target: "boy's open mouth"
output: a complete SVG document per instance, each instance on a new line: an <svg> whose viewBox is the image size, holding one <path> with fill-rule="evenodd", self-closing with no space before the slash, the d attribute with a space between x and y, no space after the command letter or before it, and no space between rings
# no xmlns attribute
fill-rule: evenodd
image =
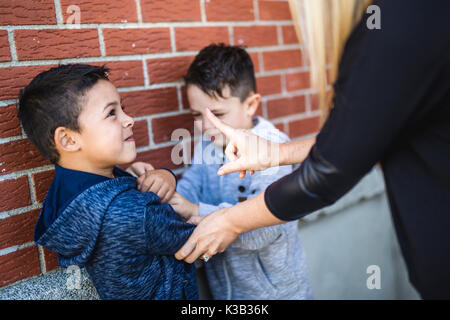
<svg viewBox="0 0 450 320"><path fill-rule="evenodd" d="M129 136L126 140L125 138L125 141L134 141L134 136L133 135Z"/></svg>

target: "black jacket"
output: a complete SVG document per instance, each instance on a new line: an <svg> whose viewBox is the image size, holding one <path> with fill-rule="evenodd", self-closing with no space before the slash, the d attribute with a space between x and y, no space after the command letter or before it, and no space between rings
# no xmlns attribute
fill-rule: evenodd
<svg viewBox="0 0 450 320"><path fill-rule="evenodd" d="M381 8L381 30L366 28L366 14L350 36L341 59L332 110L320 133L308 157L295 172L270 185L265 195L266 205L273 214L283 220L297 219L311 212L333 203L348 191L377 163L381 163L394 224L399 241L409 272L410 280L424 298L450 298L450 18L450 0L427 1L419 0L374 1Z"/></svg>

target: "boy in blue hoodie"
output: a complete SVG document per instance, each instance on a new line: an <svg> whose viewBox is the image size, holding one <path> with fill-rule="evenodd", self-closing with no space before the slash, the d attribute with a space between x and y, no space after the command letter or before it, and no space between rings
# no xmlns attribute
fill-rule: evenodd
<svg viewBox="0 0 450 320"><path fill-rule="evenodd" d="M194 226L182 221L169 205L160 200L168 201L176 184L176 177L168 170L154 170L153 176L158 192L138 192L136 177L116 166L133 162L137 154L132 129L134 122L124 111L119 94L114 86L108 79L108 68L81 64L58 66L38 75L21 91L18 106L18 116L27 136L40 152L55 165L55 176L44 202L35 230L35 242L57 253L59 265L63 267L74 265L85 267L101 299L199 299L194 266L176 260L173 255L179 249L192 233Z"/></svg>

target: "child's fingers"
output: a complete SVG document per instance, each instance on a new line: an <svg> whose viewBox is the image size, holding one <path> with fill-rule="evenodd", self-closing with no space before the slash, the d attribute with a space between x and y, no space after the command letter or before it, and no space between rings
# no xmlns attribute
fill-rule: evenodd
<svg viewBox="0 0 450 320"><path fill-rule="evenodd" d="M140 189L138 186L138 188L141 192L145 192L154 191L151 189L155 188L156 179L153 177L144 178L146 177L144 176L143 180L140 185Z"/></svg>
<svg viewBox="0 0 450 320"><path fill-rule="evenodd" d="M173 196L175 192L176 191L169 187L169 190L164 197L163 203L168 203Z"/></svg>
<svg viewBox="0 0 450 320"><path fill-rule="evenodd" d="M149 187L149 191L154 193L158 195L159 196L158 194L162 186L162 181L155 179L152 184L150 188Z"/></svg>
<svg viewBox="0 0 450 320"><path fill-rule="evenodd" d="M154 168L151 164L147 163L144 163L144 174L145 172L145 171L149 171L154 170Z"/></svg>
<svg viewBox="0 0 450 320"><path fill-rule="evenodd" d="M153 170L152 168L153 168L150 164L143 162L136 162L132 164L127 170L127 172L129 168L130 170L129 172L139 177L145 174L146 171Z"/></svg>
<svg viewBox="0 0 450 320"><path fill-rule="evenodd" d="M173 189L172 191L169 185L167 185L166 188L166 190L162 197L162 198L161 202L163 203L167 203L171 198L173 194Z"/></svg>
<svg viewBox="0 0 450 320"><path fill-rule="evenodd" d="M160 188L160 190L156 193L161 200L162 203L164 203L164 199L166 194L168 190L163 186L164 187Z"/></svg>

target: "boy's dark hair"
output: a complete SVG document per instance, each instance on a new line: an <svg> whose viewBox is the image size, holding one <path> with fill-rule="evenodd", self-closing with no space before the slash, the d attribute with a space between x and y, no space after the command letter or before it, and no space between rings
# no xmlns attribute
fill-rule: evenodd
<svg viewBox="0 0 450 320"><path fill-rule="evenodd" d="M239 98L242 103L252 92L256 93L256 85L253 64L249 55L243 47L226 45L221 43L219 44L212 44L202 49L197 55L188 70L187 74L184 78L187 87L190 84L197 85L203 92L212 97L219 97L223 98L222 91L226 86L229 86L231 95Z"/></svg>
<svg viewBox="0 0 450 320"><path fill-rule="evenodd" d="M54 142L54 133L57 127L64 127L79 132L80 129L78 121L78 117L82 110L83 101L82 100L86 92L100 79L108 80L108 73L109 69L103 66L95 66L83 64L68 64L52 68L36 76L25 88L20 91L18 106L18 117L26 134L31 142L34 144L44 157L48 159L54 164L58 163L59 159L59 155Z"/></svg>

